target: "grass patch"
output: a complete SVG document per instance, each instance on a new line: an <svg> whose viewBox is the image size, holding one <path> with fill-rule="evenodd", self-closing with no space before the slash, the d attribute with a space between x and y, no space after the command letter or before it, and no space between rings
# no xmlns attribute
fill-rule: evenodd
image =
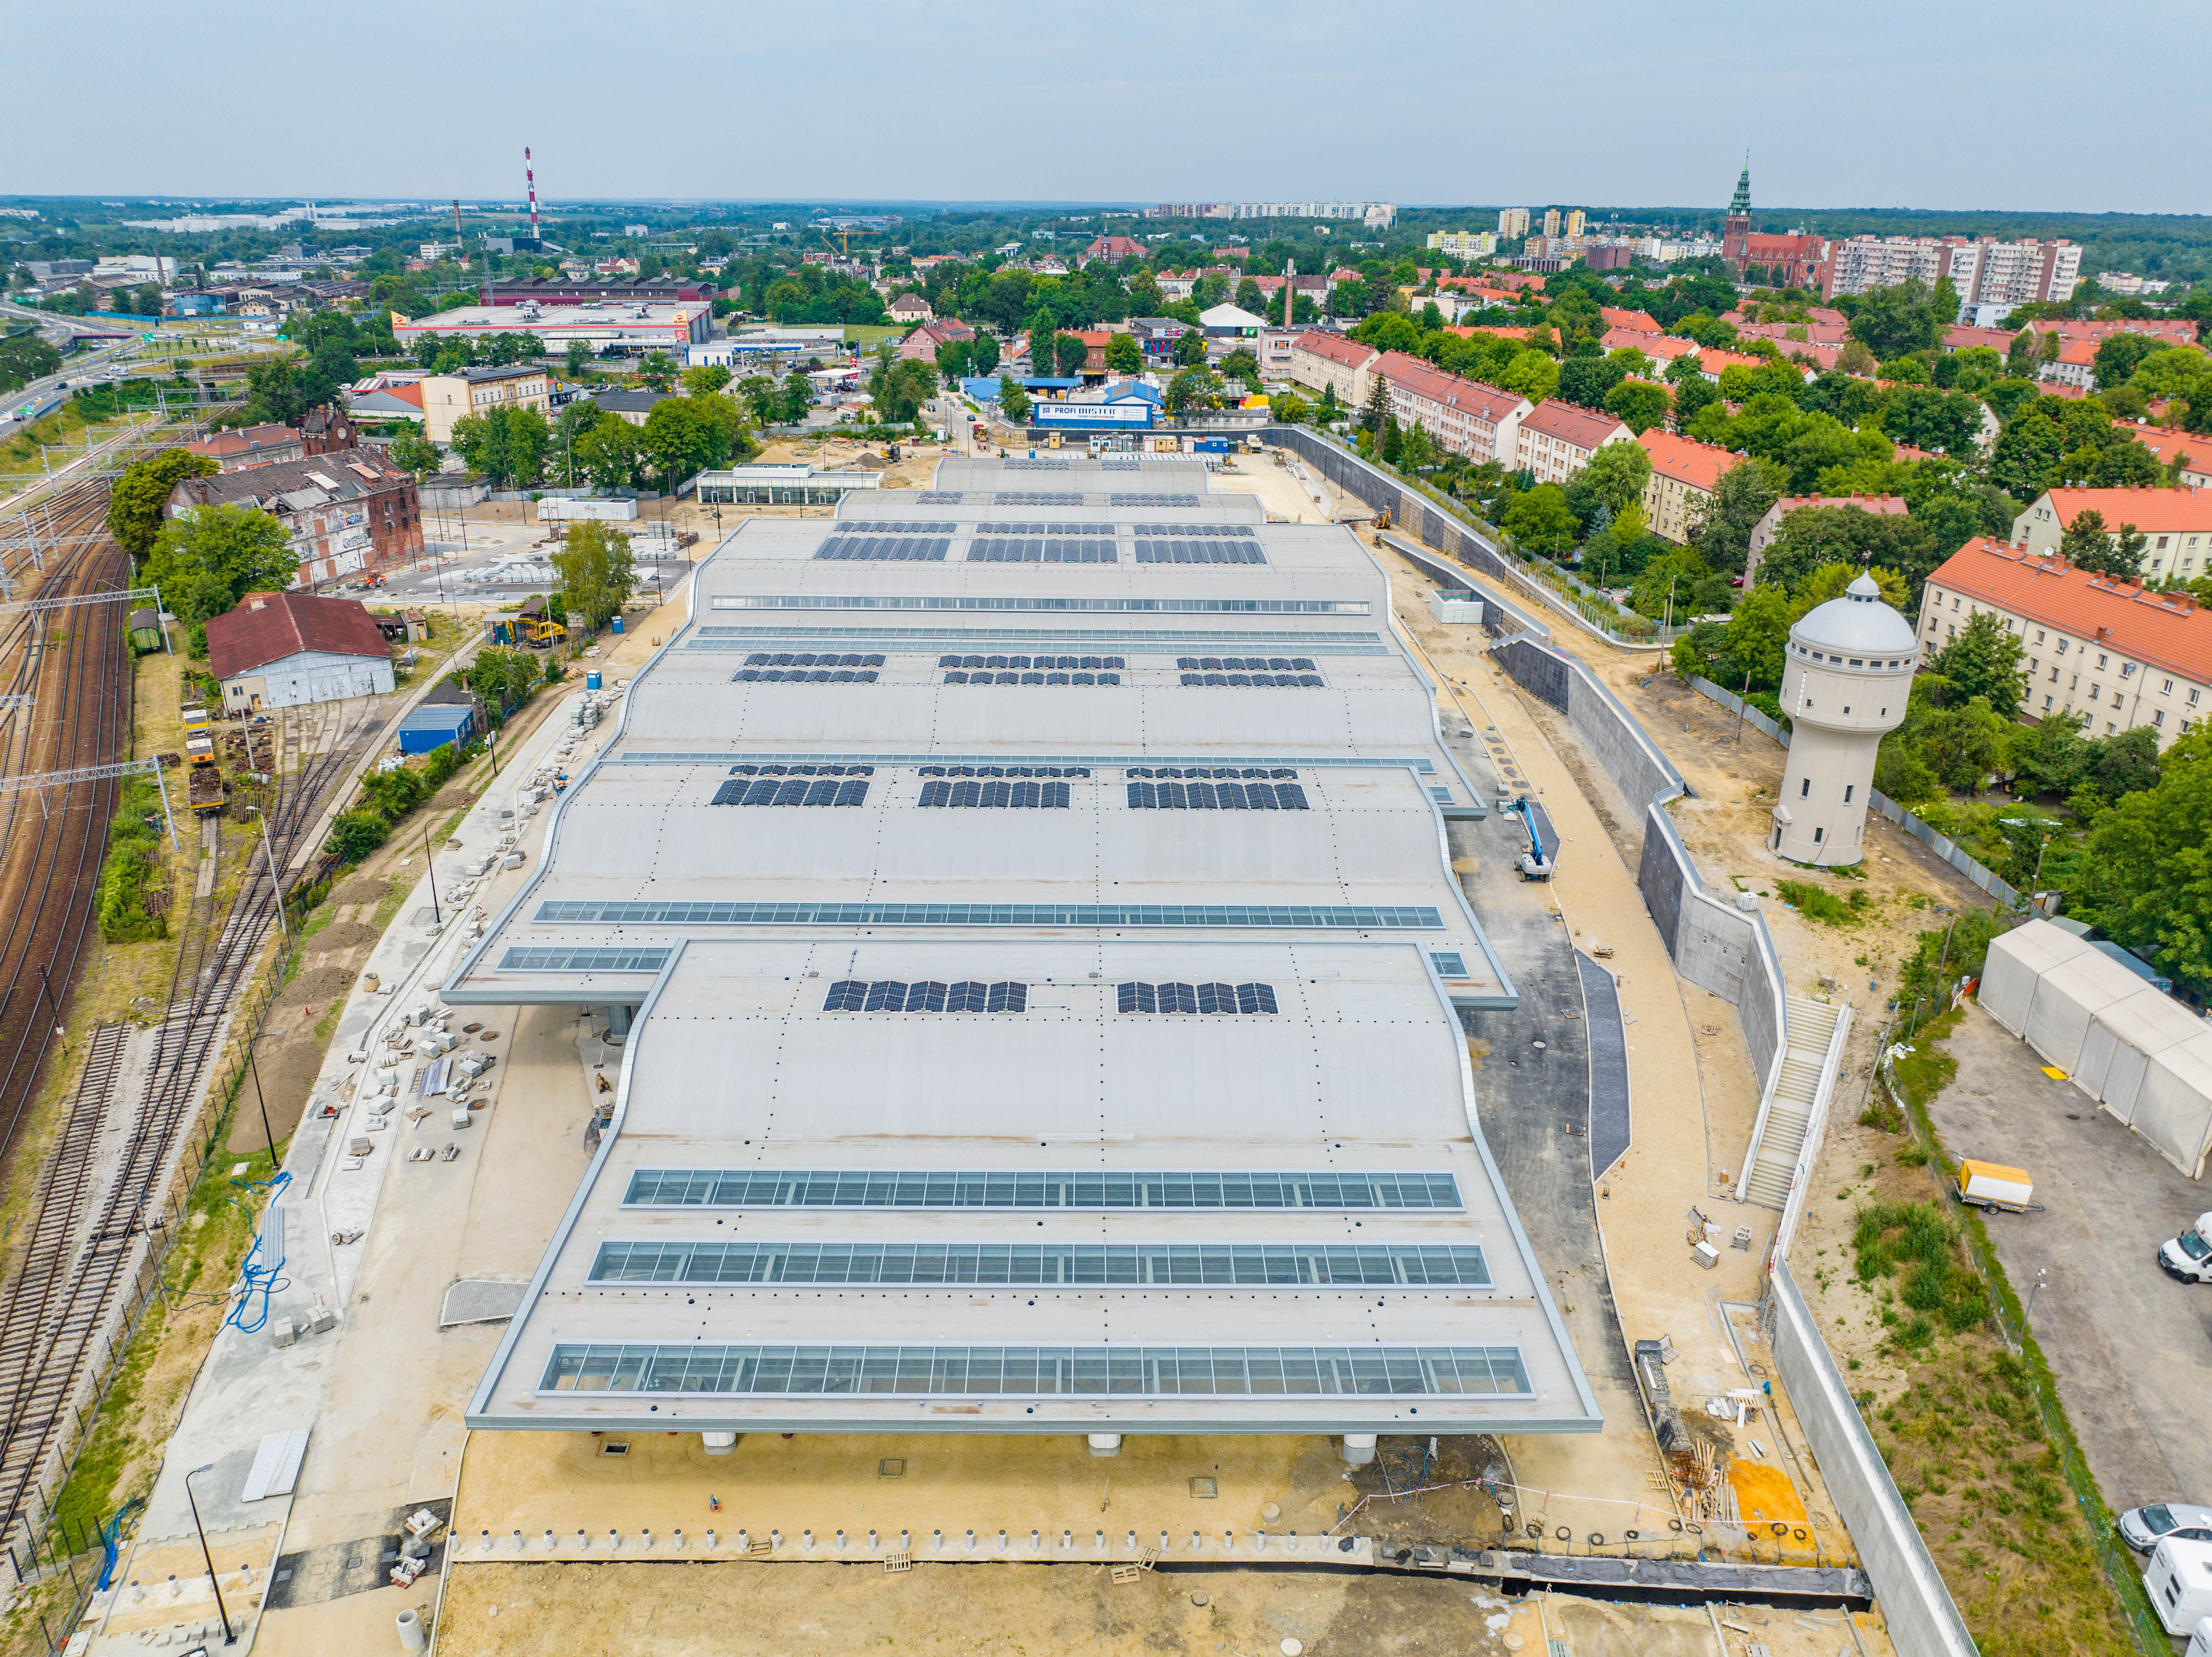
<svg viewBox="0 0 2212 1657"><path fill-rule="evenodd" d="M1954 1079L1958 1069L1955 1057L1939 1045L1954 1032L1963 1015L1963 1008L1953 1008L1920 1026L1910 1052L1896 1061L1893 1069L1899 1087L1912 1107L1923 1112L1942 1090Z"/></svg>
<svg viewBox="0 0 2212 1657"><path fill-rule="evenodd" d="M1956 1231L1942 1210L1931 1203L1881 1203L1863 1206L1857 1212L1853 1243L1858 1280L1870 1288L1885 1276L1902 1279L1901 1300L1917 1316L1892 1325L1892 1339L1911 1349L1925 1345L1933 1334L1932 1318L1956 1333L1979 1325L1989 1317L1990 1297L1981 1276L1967 1264L1960 1252Z"/></svg>
<svg viewBox="0 0 2212 1657"><path fill-rule="evenodd" d="M1871 907L1863 890L1853 890L1847 899L1839 899L1819 886L1802 880L1785 880L1776 883L1777 894L1801 912L1827 925L1840 926L1853 923L1865 917Z"/></svg>

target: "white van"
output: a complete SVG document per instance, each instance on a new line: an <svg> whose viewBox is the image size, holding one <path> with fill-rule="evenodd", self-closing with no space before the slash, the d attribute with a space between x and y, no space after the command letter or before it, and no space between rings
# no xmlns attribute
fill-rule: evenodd
<svg viewBox="0 0 2212 1657"><path fill-rule="evenodd" d="M2212 1616L2212 1544L2168 1537L2160 1540L2144 1575L2144 1585L2154 1607L2169 1633L2178 1636L2190 1635L2203 1619Z"/></svg>

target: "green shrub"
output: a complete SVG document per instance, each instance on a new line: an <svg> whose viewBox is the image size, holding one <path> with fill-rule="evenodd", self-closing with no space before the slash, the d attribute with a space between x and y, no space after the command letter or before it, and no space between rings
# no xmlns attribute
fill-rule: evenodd
<svg viewBox="0 0 2212 1657"><path fill-rule="evenodd" d="M1805 915L1831 925L1842 925L1856 918L1853 908L1818 886L1802 880L1784 880L1777 882L1777 892L1781 898ZM1863 893L1853 892L1853 897L1863 905Z"/></svg>
<svg viewBox="0 0 2212 1657"><path fill-rule="evenodd" d="M1868 1205L1858 1211L1853 1242L1857 1276L1869 1285L1879 1277L1903 1273L1902 1301L1913 1311L1936 1318L1954 1332L1984 1321L1989 1313L1988 1289L1980 1275L1966 1264L1958 1249L1955 1231L1946 1215L1934 1203L1886 1203ZM1907 1333L1924 1321L1916 1318L1899 1328L1893 1337L1907 1347L1923 1343L1926 1337L1906 1339Z"/></svg>
<svg viewBox="0 0 2212 1657"><path fill-rule="evenodd" d="M384 844L390 835L390 826L386 819L373 811L356 810L340 814L333 822L331 833L325 844L325 850L349 862L360 861Z"/></svg>
<svg viewBox="0 0 2212 1657"><path fill-rule="evenodd" d="M168 935L164 917L149 914L144 907L145 890L156 868L160 845L167 829L161 815L161 786L151 776L134 775L127 778L118 799L109 830L110 850L102 867L97 913L103 939L109 942L133 942Z"/></svg>

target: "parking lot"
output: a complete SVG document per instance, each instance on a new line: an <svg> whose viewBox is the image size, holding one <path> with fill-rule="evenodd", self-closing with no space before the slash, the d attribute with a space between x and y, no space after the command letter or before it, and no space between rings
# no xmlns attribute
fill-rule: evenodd
<svg viewBox="0 0 2212 1657"><path fill-rule="evenodd" d="M2073 1084L2045 1075L2036 1055L1973 1004L1948 1044L1959 1072L1931 1111L1948 1154L2020 1167L2033 1173L2039 1213L1990 1215L1986 1225L2013 1288L2025 1301L2041 1271L2048 1274L2033 1302L2033 1331L2059 1382L2061 1395L2106 1500L2116 1511L2160 1500L2212 1503L2212 1287L2183 1284L2164 1275L2154 1258L2158 1247L2212 1206L2212 1189L2185 1178Z"/></svg>

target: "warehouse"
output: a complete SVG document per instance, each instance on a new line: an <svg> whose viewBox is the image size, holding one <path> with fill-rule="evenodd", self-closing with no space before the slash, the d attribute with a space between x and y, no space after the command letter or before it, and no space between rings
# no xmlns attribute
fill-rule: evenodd
<svg viewBox="0 0 2212 1657"><path fill-rule="evenodd" d="M584 340L596 354L637 354L657 349L679 355L708 338L712 306L704 302L636 303L590 302L574 305L507 304L458 308L416 320L392 314L392 331L404 350L424 337L486 338L504 333L528 334L538 340L548 355L559 355L571 340Z"/></svg>
<svg viewBox="0 0 2212 1657"><path fill-rule="evenodd" d="M1253 496L1215 494L1193 460L942 461L930 490L854 496L830 520L748 519L697 570L690 620L631 685L617 736L561 799L539 868L443 987L447 1002L604 1004L629 1034L612 1124L468 1411L474 1428L700 1432L710 1452L745 1430L1079 1434L1105 1456L1129 1433L1332 1434L1359 1461L1381 1432L1596 1432L1600 1416L1479 1129L1458 1008L1511 1008L1517 994L1451 871L1444 823L1483 807L1439 740L1432 686L1391 632L1383 572L1342 527L1266 523Z"/></svg>

